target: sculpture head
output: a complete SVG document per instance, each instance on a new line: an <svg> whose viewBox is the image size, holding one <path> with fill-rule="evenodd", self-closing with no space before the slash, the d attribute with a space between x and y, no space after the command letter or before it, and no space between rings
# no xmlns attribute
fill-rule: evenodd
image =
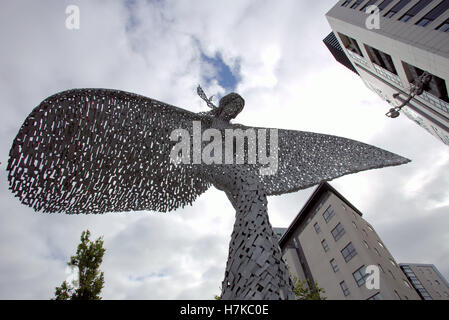
<svg viewBox="0 0 449 320"><path fill-rule="evenodd" d="M219 106L217 112L217 116L225 121L229 121L233 119L243 110L245 102L243 98L239 94L235 93L231 93L220 99Z"/></svg>

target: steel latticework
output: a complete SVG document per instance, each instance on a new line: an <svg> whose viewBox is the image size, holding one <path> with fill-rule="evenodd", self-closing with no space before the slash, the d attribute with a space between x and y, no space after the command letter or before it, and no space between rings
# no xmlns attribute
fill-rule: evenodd
<svg viewBox="0 0 449 320"><path fill-rule="evenodd" d="M201 132L214 127L224 134L225 129L260 130L265 128L253 128L229 122L243 109L244 101L238 94L233 93L222 98L218 108L208 103L212 110L208 112L195 113L146 97L122 91L103 89L77 89L61 92L46 99L32 111L25 121L13 143L7 168L10 188L22 203L37 211L68 214L117 212L147 210L167 212L190 204L212 185L226 193L236 211L236 219L230 242L229 255L222 290L222 299L294 299L288 272L268 218L267 207L267 196L294 192L348 174L370 169L403 164L410 160L384 150L353 140L323 134L277 129L277 171L262 176L259 169L266 166L258 162L251 164L246 156L243 164L214 164L172 163L170 155L175 144L170 137L173 131L181 128L186 130L194 141L194 122L201 124ZM257 135L245 144L245 151L251 143L260 143ZM273 140L265 136L268 151ZM195 148L190 149L192 157Z"/></svg>

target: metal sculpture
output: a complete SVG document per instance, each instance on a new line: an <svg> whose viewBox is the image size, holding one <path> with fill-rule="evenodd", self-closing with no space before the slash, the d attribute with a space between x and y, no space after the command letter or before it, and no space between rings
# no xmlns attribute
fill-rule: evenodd
<svg viewBox="0 0 449 320"><path fill-rule="evenodd" d="M294 299L288 272L282 259L282 255L268 218L267 207L267 196L294 192L348 174L370 169L403 164L410 160L367 144L330 135L288 130L269 131L270 139L263 137L269 149L275 141L279 147L270 152L277 152L277 171L262 175L259 170L265 166L259 162L250 163L246 155L244 164L196 163L174 163L170 156L175 143L170 134L181 127L195 140L194 123L201 123L201 132L211 128L219 129L223 136L226 129L253 129L265 132L265 128L253 128L229 122L244 108L244 99L235 93L223 97L216 108L199 87L198 92L213 110L208 112L193 113L150 98L122 91L103 89L77 89L61 92L46 99L34 109L25 121L13 143L7 168L10 188L21 201L35 210L50 213L62 212L72 214L151 210L167 212L190 204L212 185L225 192L236 211L236 219L230 242L229 253L222 289L222 299ZM243 145L245 150L261 136L257 136ZM191 157L195 148L190 148ZM277 133L277 141L272 139Z"/></svg>

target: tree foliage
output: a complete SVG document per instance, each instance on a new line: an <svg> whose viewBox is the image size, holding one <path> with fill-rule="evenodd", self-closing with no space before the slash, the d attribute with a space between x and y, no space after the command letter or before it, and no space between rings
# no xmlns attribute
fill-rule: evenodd
<svg viewBox="0 0 449 320"><path fill-rule="evenodd" d="M316 282L312 285L311 285L305 280L299 280L295 275L293 278L293 290L297 300L326 300L326 297L322 296L325 292L324 288L319 288L317 283Z"/></svg>
<svg viewBox="0 0 449 320"><path fill-rule="evenodd" d="M105 250L103 247L103 238L101 237L94 242L89 239L90 235L89 229L82 232L81 239L81 243L79 244L75 255L70 257L70 262L67 263L68 266L77 270L78 276L78 280L75 280L70 283L64 281L61 286L55 289L55 300L101 300L100 294L104 284L104 273L99 270Z"/></svg>

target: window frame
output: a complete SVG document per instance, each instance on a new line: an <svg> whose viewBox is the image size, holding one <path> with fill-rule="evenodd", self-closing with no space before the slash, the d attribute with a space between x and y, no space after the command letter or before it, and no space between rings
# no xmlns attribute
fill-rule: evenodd
<svg viewBox="0 0 449 320"><path fill-rule="evenodd" d="M346 263L347 263L352 260L352 258L356 256L357 254L357 252L352 242L350 242L340 251ZM349 253L346 255L342 252L345 252L344 251ZM348 250L350 249L347 247L352 247L352 250Z"/></svg>
<svg viewBox="0 0 449 320"><path fill-rule="evenodd" d="M359 287L360 287L366 283L366 279L370 276L367 272L366 274L366 267L367 266L363 265L360 267L355 271L352 274L355 281L358 286ZM357 279L356 275L359 275L360 277L361 278Z"/></svg>
<svg viewBox="0 0 449 320"><path fill-rule="evenodd" d="M340 221L331 231L331 233L336 243L346 232ZM334 231L337 230L337 231L334 235ZM339 228L339 230L336 229Z"/></svg>

